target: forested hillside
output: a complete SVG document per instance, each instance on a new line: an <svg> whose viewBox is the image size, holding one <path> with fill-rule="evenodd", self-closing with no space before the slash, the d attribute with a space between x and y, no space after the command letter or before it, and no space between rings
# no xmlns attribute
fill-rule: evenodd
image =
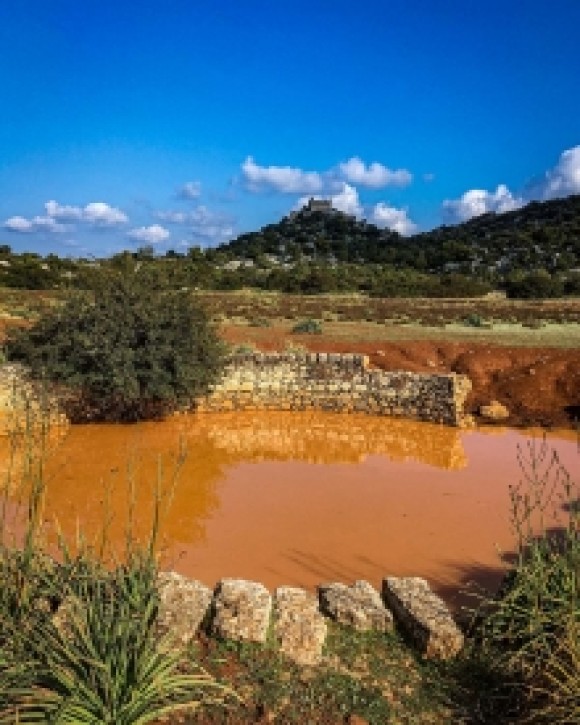
<svg viewBox="0 0 580 725"><path fill-rule="evenodd" d="M419 271L440 272L454 270L486 274L498 271L507 272L516 269L546 268L549 272L572 269L580 265L580 195L564 199L532 203L522 209L502 214L487 214L454 226L442 226L432 231L405 238L392 231L379 229L373 225L343 214L302 211L256 232L245 234L219 248L227 257L259 261L266 254L282 262L291 263L303 259L358 263L380 263Z"/></svg>
<svg viewBox="0 0 580 725"><path fill-rule="evenodd" d="M170 289L187 288L227 290L249 287L293 293L360 292L383 297L415 296L438 297L463 297L481 295L493 289L504 289L510 297L541 298L580 294L580 195L530 205L518 210L502 214L487 214L455 226L443 226L429 232L405 237L333 210L329 212L302 210L256 232L248 233L218 247L205 249L195 246L181 253L171 250L159 255L151 246L123 252L106 259L62 259L53 254L44 257L32 253L16 254L6 245L0 245L0 286L32 289L92 288L108 270L138 267L151 274L155 284Z"/></svg>

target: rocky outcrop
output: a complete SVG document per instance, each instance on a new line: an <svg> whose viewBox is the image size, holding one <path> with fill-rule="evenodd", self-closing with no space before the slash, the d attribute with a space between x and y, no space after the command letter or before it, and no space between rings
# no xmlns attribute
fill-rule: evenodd
<svg viewBox="0 0 580 725"><path fill-rule="evenodd" d="M457 654L463 646L464 638L443 601L435 594L424 579L415 577L402 578L388 577L383 582L383 597L386 605L392 612L397 623L412 640L421 652L429 658L447 659Z"/></svg>
<svg viewBox="0 0 580 725"><path fill-rule="evenodd" d="M393 372L371 369L367 356L356 354L321 353L252 353L231 357L220 382L214 386L209 396L197 402L199 411L217 411L250 409L301 410L317 409L339 412L358 412L461 425L464 417L463 406L472 384L464 375L425 373Z"/></svg>
<svg viewBox="0 0 580 725"><path fill-rule="evenodd" d="M268 591L262 584L238 579L222 579L218 584L214 595L211 630L217 636L225 639L240 640L261 643L265 642L268 630L272 605L272 599Z"/></svg>
<svg viewBox="0 0 580 725"><path fill-rule="evenodd" d="M318 602L316 597L302 589L293 587L280 587L275 591L274 602L274 633L281 653L285 655L299 665L317 665L321 660L323 647L327 633L327 624L318 609Z"/></svg>
<svg viewBox="0 0 580 725"><path fill-rule="evenodd" d="M197 633L209 609L213 595L212 590L196 580L191 580L174 572L161 572L158 578L160 601L157 621L160 632L165 635L173 642L184 645L188 643Z"/></svg>
<svg viewBox="0 0 580 725"><path fill-rule="evenodd" d="M385 607L378 592L370 583L361 580L350 586L340 583L336 583L321 585L318 589L321 610L329 617L341 624L349 626L359 631L375 630L386 631L393 627L393 618L391 614Z"/></svg>
<svg viewBox="0 0 580 725"><path fill-rule="evenodd" d="M496 400L492 400L489 405L480 405L479 412L480 417L491 422L502 422L508 419L510 415L510 411L507 407Z"/></svg>

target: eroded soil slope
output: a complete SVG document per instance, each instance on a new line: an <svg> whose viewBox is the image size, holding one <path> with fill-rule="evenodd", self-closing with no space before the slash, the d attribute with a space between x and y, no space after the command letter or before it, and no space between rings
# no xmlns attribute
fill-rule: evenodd
<svg viewBox="0 0 580 725"><path fill-rule="evenodd" d="M338 352L360 352L369 355L372 365L387 370L404 370L418 372L454 372L467 375L472 381L473 388L466 404L467 412L477 413L479 406L496 399L506 405L511 413L509 424L518 425L569 426L580 417L580 351L576 349L514 347L462 342L434 341L380 341L374 342L337 340L324 335L288 335L285 330L274 326L266 330L230 326L222 328L224 337L232 343L254 342L262 350L281 350L289 343L298 343L313 351Z"/></svg>

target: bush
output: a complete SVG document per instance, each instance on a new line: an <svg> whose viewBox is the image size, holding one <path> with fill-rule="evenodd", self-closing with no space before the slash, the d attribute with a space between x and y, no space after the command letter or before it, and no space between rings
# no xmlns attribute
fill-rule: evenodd
<svg viewBox="0 0 580 725"><path fill-rule="evenodd" d="M308 319L300 322L295 325L292 330L292 333L299 334L322 334L322 328L319 322L313 319Z"/></svg>
<svg viewBox="0 0 580 725"><path fill-rule="evenodd" d="M523 479L510 489L512 526L517 538L516 562L506 577L496 598L485 603L474 628L480 655L487 656L504 683L497 694L504 710L508 705L511 709L512 723L525 716L529 722L569 723L576 722L580 706L580 630L578 576L580 561L578 486L545 441L539 445L533 441L518 455Z"/></svg>
<svg viewBox="0 0 580 725"><path fill-rule="evenodd" d="M46 314L30 329L15 333L7 342L6 349L8 359L29 365L33 378L45 380L55 386L65 411L73 422L92 420L123 421L158 418L189 404L197 397L204 394L219 374L223 357L222 346L203 309L195 304L187 292L163 292L152 290L137 274L112 277L92 295L80 294L73 297L61 308Z"/></svg>

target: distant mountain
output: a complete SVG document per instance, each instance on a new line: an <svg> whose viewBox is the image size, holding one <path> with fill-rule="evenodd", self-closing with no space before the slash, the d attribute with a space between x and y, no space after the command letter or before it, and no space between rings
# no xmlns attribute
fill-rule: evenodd
<svg viewBox="0 0 580 725"><path fill-rule="evenodd" d="M322 262L378 263L430 272L462 271L488 273L492 271L504 274L514 269L544 268L552 272L569 270L580 266L580 194L563 199L532 203L518 210L501 214L489 213L454 226L442 226L429 232L406 237L328 208L320 210L307 207L255 232L245 234L217 248L230 259L265 260L281 263L291 263L303 260Z"/></svg>

